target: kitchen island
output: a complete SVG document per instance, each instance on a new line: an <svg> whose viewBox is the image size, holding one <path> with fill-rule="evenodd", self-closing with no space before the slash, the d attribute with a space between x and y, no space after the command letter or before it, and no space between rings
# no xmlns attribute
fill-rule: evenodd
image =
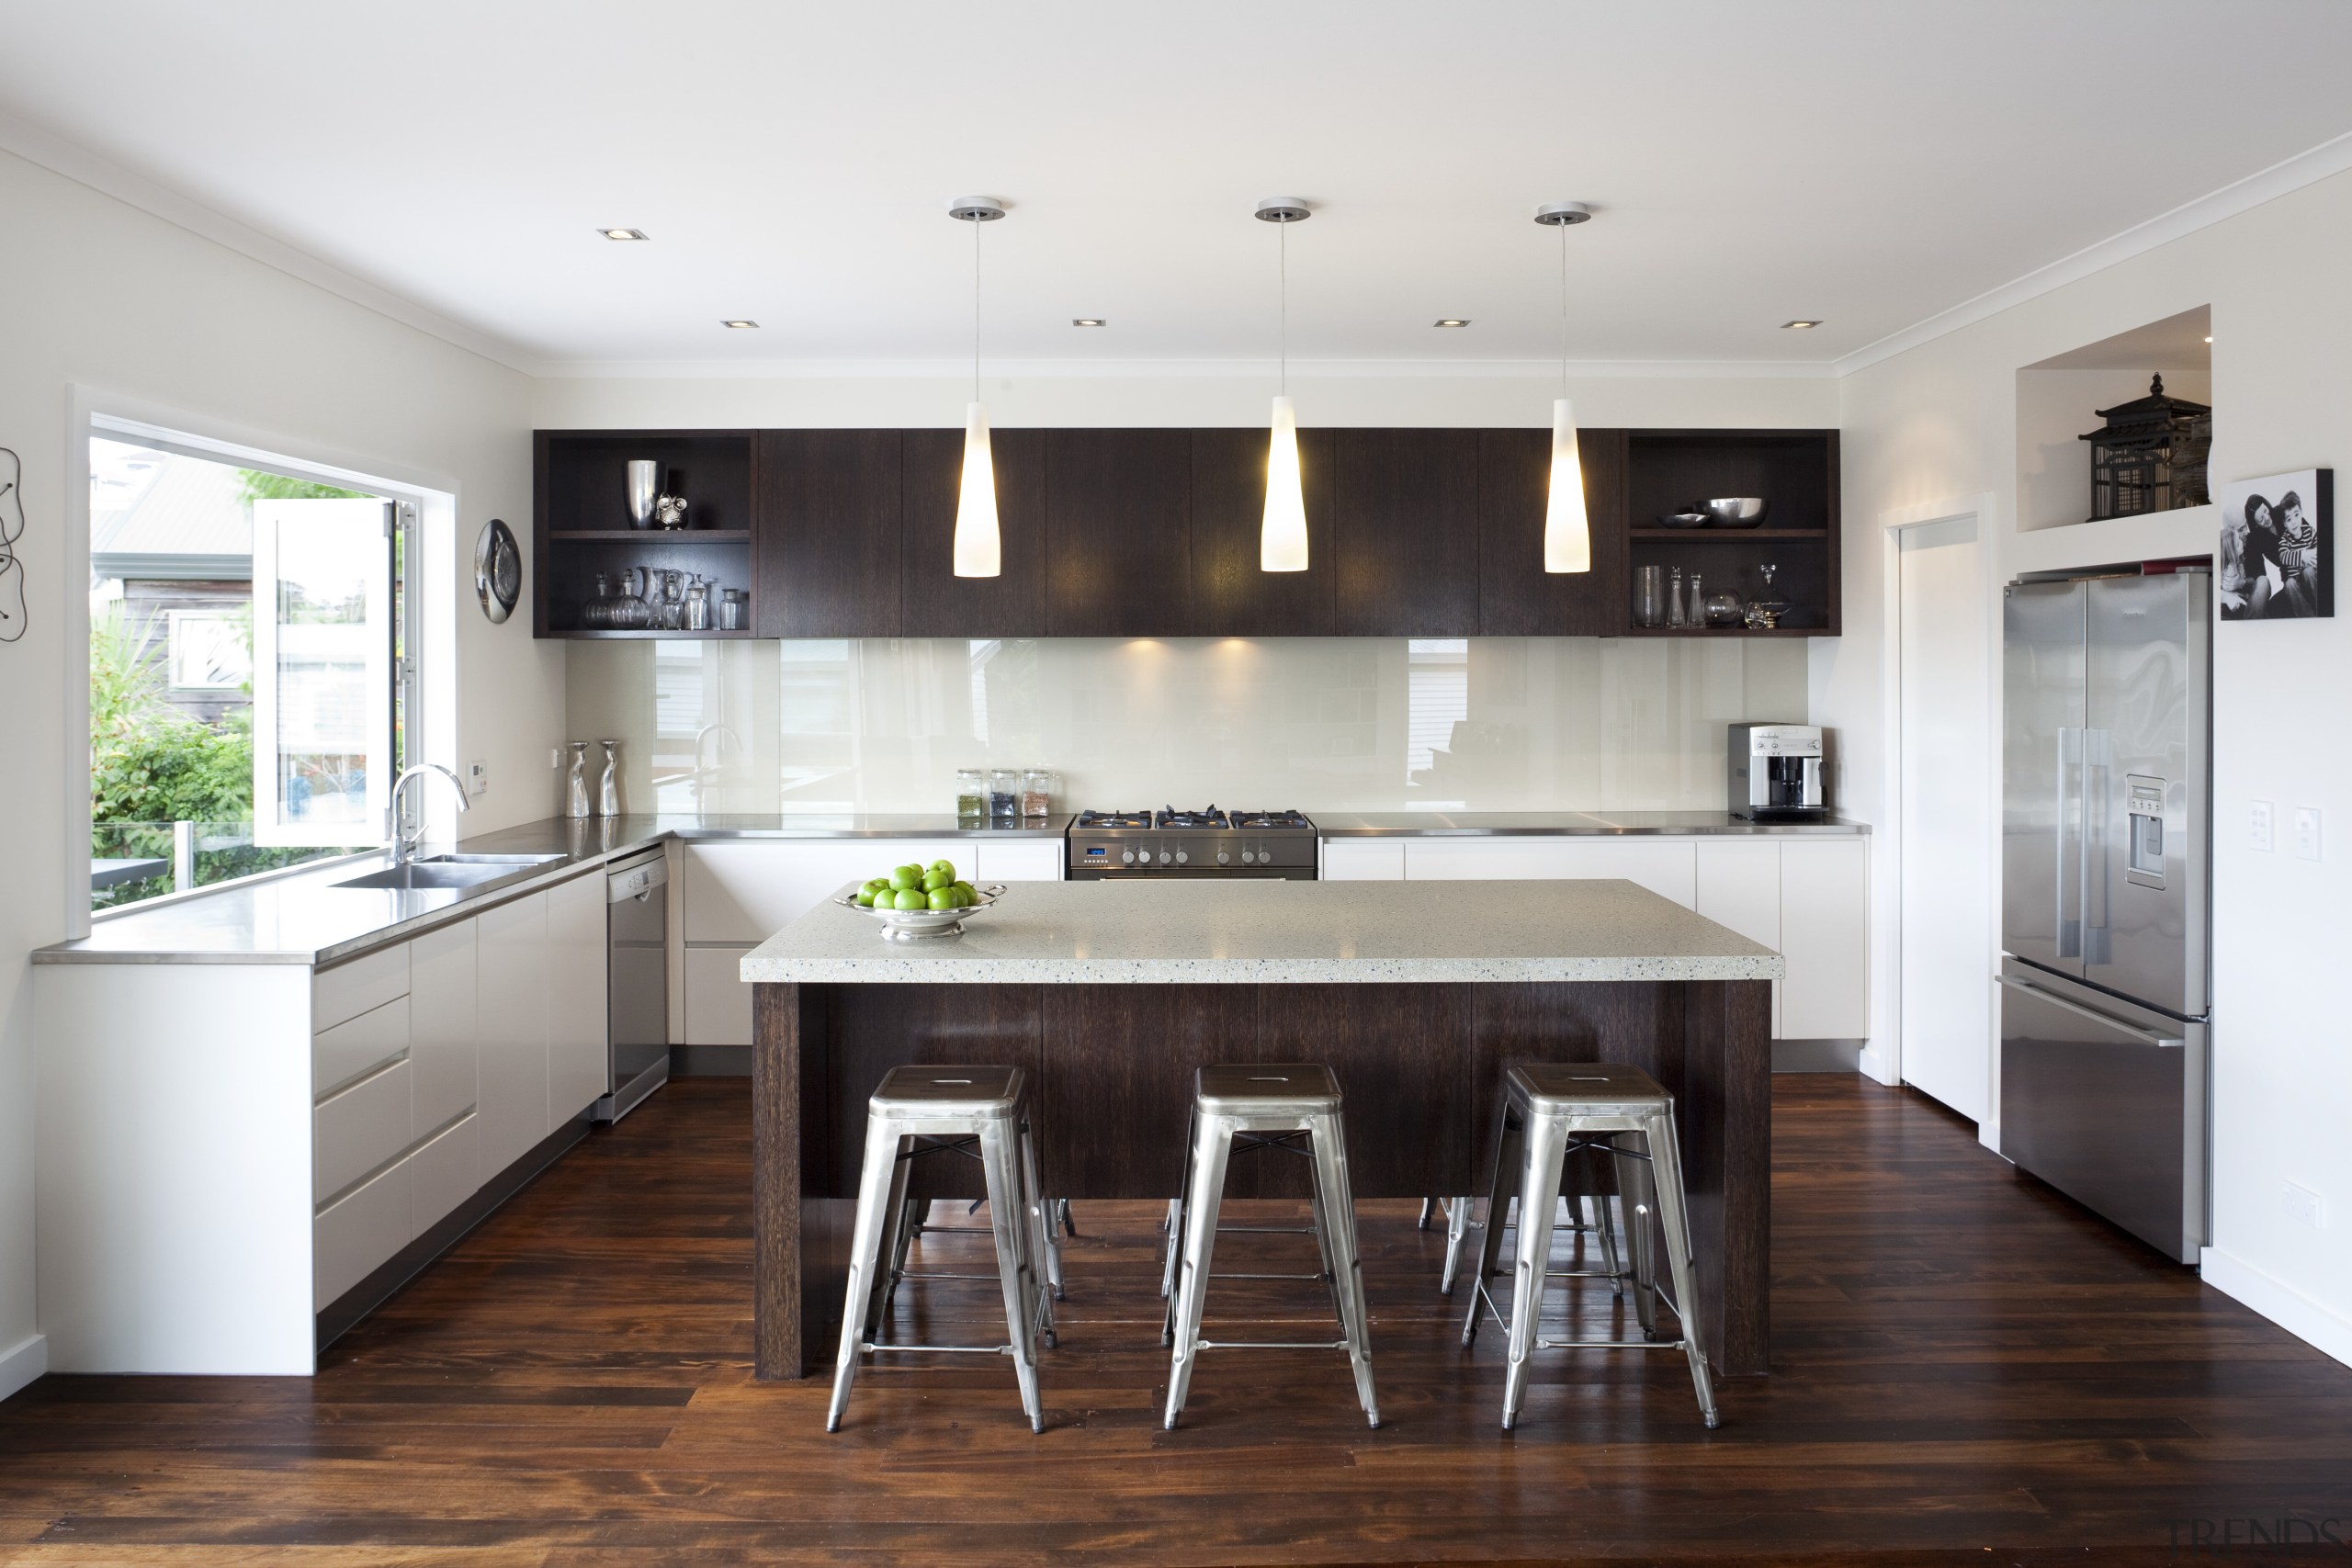
<svg viewBox="0 0 2352 1568"><path fill-rule="evenodd" d="M888 1068L906 1063L992 1063L1023 1066L1031 1081L1046 1189L1069 1200L1167 1199L1179 1179L1192 1077L1203 1064L1315 1060L1333 1068L1346 1095L1351 1183L1359 1199L1439 1197L1480 1190L1502 1071L1512 1062L1615 1060L1643 1067L1677 1095L1697 1259L1698 1314L1712 1359L1725 1373L1763 1373L1768 1360L1770 983L1783 973L1780 955L1628 881L1571 882L1080 882L1018 885L953 939L888 942L871 916L827 902L783 930L741 960L741 977L754 985L754 1197L756 1366L762 1378L797 1378L828 1359L838 1327L868 1094ZM1236 1166L1235 1197L1303 1197L1300 1174L1260 1161ZM978 1195L943 1168L928 1196Z"/></svg>

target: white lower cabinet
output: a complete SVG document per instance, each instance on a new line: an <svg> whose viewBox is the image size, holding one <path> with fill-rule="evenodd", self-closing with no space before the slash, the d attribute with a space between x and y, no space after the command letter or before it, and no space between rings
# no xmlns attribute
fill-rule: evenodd
<svg viewBox="0 0 2352 1568"><path fill-rule="evenodd" d="M1695 912L1774 951L1781 950L1781 842L1775 839L1728 837L1695 841ZM1773 1036L1782 1038L1781 1016L1785 982L1773 986Z"/></svg>
<svg viewBox="0 0 2352 1568"><path fill-rule="evenodd" d="M975 841L964 841L955 847L963 852L951 852L942 857L953 861L974 884L1027 881L1059 881L1064 879L1064 840L1055 838Z"/></svg>
<svg viewBox="0 0 2352 1568"><path fill-rule="evenodd" d="M412 1174L408 1162L402 1161L384 1170L319 1212L313 1224L313 1297L317 1307L322 1307L340 1297L413 1239Z"/></svg>
<svg viewBox="0 0 2352 1568"><path fill-rule="evenodd" d="M753 944L691 946L684 951L684 1043L692 1045L750 1045L752 1042L752 987L740 980L740 963Z"/></svg>
<svg viewBox="0 0 2352 1568"><path fill-rule="evenodd" d="M421 1136L473 1109L478 1098L477 987L478 984L477 920L466 919L426 932L407 944L413 989L408 1002L415 1131Z"/></svg>
<svg viewBox="0 0 2352 1568"><path fill-rule="evenodd" d="M365 1176L401 1156L413 1141L413 1109L411 1064L404 1055L319 1102L313 1115L313 1201L324 1202Z"/></svg>
<svg viewBox="0 0 2352 1568"><path fill-rule="evenodd" d="M582 1111L606 1091L609 1065L607 1019L605 878L598 874L559 885L547 892L548 980L548 1131Z"/></svg>
<svg viewBox="0 0 2352 1568"><path fill-rule="evenodd" d="M1857 838L1782 840L1781 945L1788 973L1781 989L1780 1034L1794 1039L1861 1039L1869 1034L1869 878L1867 840Z"/></svg>
<svg viewBox="0 0 2352 1568"><path fill-rule="evenodd" d="M1405 843L1399 839L1325 840L1321 846L1321 877L1326 880L1404 880L1406 875Z"/></svg>
<svg viewBox="0 0 2352 1568"><path fill-rule="evenodd" d="M478 1119L470 1111L418 1147L405 1161L411 1171L412 1234L421 1235L453 1212L477 1190L487 1173L478 1169Z"/></svg>
<svg viewBox="0 0 2352 1568"><path fill-rule="evenodd" d="M1408 839L1405 842L1408 880L1623 879L1631 881L1689 908L1694 903L1694 841L1647 837L1598 840L1532 837L1498 837L1473 839Z"/></svg>
<svg viewBox="0 0 2352 1568"><path fill-rule="evenodd" d="M480 1154L485 1176L501 1170L527 1151L549 1132L548 895L540 892L484 912L477 918L481 980L478 1012Z"/></svg>

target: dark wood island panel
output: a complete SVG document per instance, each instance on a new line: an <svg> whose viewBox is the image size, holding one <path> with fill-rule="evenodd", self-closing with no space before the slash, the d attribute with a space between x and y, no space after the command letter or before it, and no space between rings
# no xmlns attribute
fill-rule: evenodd
<svg viewBox="0 0 2352 1568"><path fill-rule="evenodd" d="M1040 1160L1049 1193L1076 1200L1167 1198L1178 1180L1193 1072L1216 1062L1309 1060L1330 1065L1347 1094L1349 1159L1358 1198L1408 1198L1482 1191L1500 1075L1511 1062L1610 1060L1643 1066L1677 1095L1701 1293L1696 1310L1713 1359L1726 1374L1767 1371L1770 1199L1770 982L1710 980L1490 984L1182 985L762 984L755 986L754 1190L757 1371L762 1378L799 1378L827 1359L837 1334L867 1096L888 1067L906 1063L983 1062L1018 1065L1033 1074ZM1303 1195L1287 1163L1238 1161L1231 1190L1236 1197ZM976 1181L953 1161L921 1166L930 1196L978 1196Z"/></svg>

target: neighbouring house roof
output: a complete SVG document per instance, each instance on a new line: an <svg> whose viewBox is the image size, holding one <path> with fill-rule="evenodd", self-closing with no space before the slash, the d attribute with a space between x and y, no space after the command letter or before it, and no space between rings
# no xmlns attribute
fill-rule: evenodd
<svg viewBox="0 0 2352 1568"><path fill-rule="evenodd" d="M226 465L103 442L95 442L91 527L93 571L96 577L144 580L251 581L253 543L251 515L236 469Z"/></svg>

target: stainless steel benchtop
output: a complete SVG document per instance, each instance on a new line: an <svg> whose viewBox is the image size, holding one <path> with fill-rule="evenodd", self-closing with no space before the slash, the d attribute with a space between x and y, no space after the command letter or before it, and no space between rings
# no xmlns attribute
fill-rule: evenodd
<svg viewBox="0 0 2352 1568"><path fill-rule="evenodd" d="M1486 812L1413 811L1397 813L1309 813L1322 837L1329 839L1379 837L1611 836L1866 836L1871 830L1867 823L1838 818L1817 823L1757 823L1735 818L1724 812L1674 811L1503 813Z"/></svg>

